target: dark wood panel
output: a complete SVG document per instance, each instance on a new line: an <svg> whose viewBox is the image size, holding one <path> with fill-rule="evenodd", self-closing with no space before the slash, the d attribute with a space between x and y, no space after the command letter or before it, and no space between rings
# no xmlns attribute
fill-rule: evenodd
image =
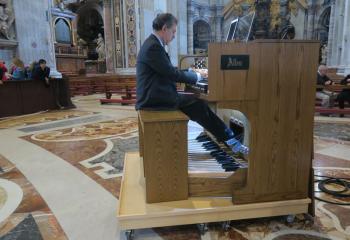
<svg viewBox="0 0 350 240"><path fill-rule="evenodd" d="M76 107L71 103L68 85L68 78L64 77L61 79L51 79L48 87L43 82L34 80L16 81L7 81L0 85L0 117L14 116L17 115L28 114L46 110L50 110L59 109L60 107L71 108Z"/></svg>

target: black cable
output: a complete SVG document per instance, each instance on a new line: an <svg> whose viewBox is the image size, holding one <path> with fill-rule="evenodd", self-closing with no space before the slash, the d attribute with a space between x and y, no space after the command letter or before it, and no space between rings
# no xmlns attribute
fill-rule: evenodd
<svg viewBox="0 0 350 240"><path fill-rule="evenodd" d="M337 178L328 176L320 175L313 175L316 177L320 177L332 179L341 179L350 180L350 178Z"/></svg>
<svg viewBox="0 0 350 240"><path fill-rule="evenodd" d="M321 191L313 191L316 192L323 192L335 197L342 198L350 198L350 193L347 193L350 189L350 178L337 178L328 176L318 175L313 175L316 177L321 177L326 179L319 179L313 180L317 183L318 181L318 187ZM343 203L332 201L327 200L314 196L315 199L331 204L341 205L346 206L350 206L350 203ZM335 184L343 187L342 188L341 190L331 190L327 188L326 187L327 184Z"/></svg>

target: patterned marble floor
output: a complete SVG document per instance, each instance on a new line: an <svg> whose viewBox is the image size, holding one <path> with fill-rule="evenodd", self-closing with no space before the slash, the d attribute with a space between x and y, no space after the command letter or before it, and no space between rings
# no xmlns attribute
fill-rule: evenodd
<svg viewBox="0 0 350 240"><path fill-rule="evenodd" d="M119 231L115 215L119 195L124 156L125 152L138 151L138 143L136 113L131 106L107 105L100 106L98 102L99 95L74 98L77 110L48 112L0 120L0 239L46 239L100 239L104 240L125 238ZM209 224L209 231L202 237L194 225L147 229L135 231L135 239L164 239L168 240L203 239L262 239L266 240L313 239L350 239L350 207L329 204L316 200L316 216L314 225L299 214L293 224L288 224L283 217L232 221L228 231L224 232L218 223ZM315 117L315 155L314 166L316 174L350 178L350 119ZM350 202L349 199L331 199L321 193L316 193L318 197L337 201ZM198 126L190 123L190 131L198 131Z"/></svg>

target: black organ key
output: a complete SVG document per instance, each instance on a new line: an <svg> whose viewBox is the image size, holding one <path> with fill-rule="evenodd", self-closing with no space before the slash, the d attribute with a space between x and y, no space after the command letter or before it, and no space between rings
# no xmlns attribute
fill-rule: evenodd
<svg viewBox="0 0 350 240"><path fill-rule="evenodd" d="M229 155L222 149L220 145L213 141L207 134L202 134L197 137L189 140L189 150L188 148L189 156L189 160L188 167L189 171L212 172L230 172L235 171L241 167L241 164L233 157Z"/></svg>

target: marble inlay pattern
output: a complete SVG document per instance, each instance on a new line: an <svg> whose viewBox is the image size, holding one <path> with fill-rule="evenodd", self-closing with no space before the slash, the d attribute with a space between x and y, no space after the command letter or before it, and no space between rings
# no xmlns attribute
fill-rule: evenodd
<svg viewBox="0 0 350 240"><path fill-rule="evenodd" d="M324 138L335 139L343 141L350 141L350 123L327 123L315 122L314 127L314 132L315 136L316 136Z"/></svg>
<svg viewBox="0 0 350 240"><path fill-rule="evenodd" d="M0 155L0 167L1 165L0 177L16 184L23 190L23 196L22 200L15 211L4 221L0 223L0 239L9 239L13 240L26 239L30 239L37 240L41 239L46 240L63 240L67 239L66 235L55 217L43 199L33 186L22 174L15 166L3 157Z"/></svg>
<svg viewBox="0 0 350 240"><path fill-rule="evenodd" d="M126 119L108 121L88 124L71 128L36 134L31 137L34 140L38 141L53 142L76 141L91 140L107 138L125 135L133 133L137 131L138 125L136 118L124 118Z"/></svg>
<svg viewBox="0 0 350 240"><path fill-rule="evenodd" d="M22 138L49 151L76 167L98 183L118 198L119 194L125 152L138 151L138 141L137 132L132 132L134 133L124 135L110 139L106 139L83 141L71 141L55 142L35 141L30 135Z"/></svg>
<svg viewBox="0 0 350 240"><path fill-rule="evenodd" d="M79 118L67 120L56 122L49 123L37 126L34 126L26 127L18 129L20 131L28 133L37 131L48 130L55 128L65 127L80 124L84 124L96 122L98 121L109 120L110 118L106 116L102 115L93 115L95 116L90 116L82 118Z"/></svg>
<svg viewBox="0 0 350 240"><path fill-rule="evenodd" d="M50 122L60 120L73 118L90 115L95 114L92 112L87 111L69 110L62 110L58 111L51 111L34 114L17 117L13 117L7 118L3 120L0 120L0 129L10 128L31 125L41 123Z"/></svg>

